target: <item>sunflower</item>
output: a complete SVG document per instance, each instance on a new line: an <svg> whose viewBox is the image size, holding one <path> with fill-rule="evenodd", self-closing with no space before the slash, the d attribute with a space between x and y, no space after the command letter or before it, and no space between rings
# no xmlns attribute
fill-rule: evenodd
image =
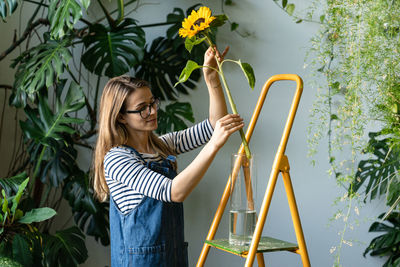
<svg viewBox="0 0 400 267"><path fill-rule="evenodd" d="M191 38L197 34L210 26L210 23L216 18L211 16L211 10L207 7L203 6L202 5L197 12L193 10L192 11L190 15L186 18L184 20L182 23L182 28L179 29L179 35L184 38L187 37Z"/></svg>

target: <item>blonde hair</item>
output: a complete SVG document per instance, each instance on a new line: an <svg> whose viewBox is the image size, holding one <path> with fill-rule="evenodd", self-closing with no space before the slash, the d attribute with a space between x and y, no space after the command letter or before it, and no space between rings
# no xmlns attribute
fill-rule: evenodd
<svg viewBox="0 0 400 267"><path fill-rule="evenodd" d="M110 79L105 86L101 98L99 116L98 136L93 157L93 186L96 198L101 202L106 201L109 194L109 189L105 179L104 166L103 162L106 154L112 147L119 146L127 143L129 136L125 125L117 120L119 115L125 111L125 101L130 94L136 90L145 87L150 87L148 82L124 75ZM168 155L176 155L176 152L171 149L155 134L152 131L149 136L149 141L154 150L160 154L164 159ZM173 167L176 169L176 162Z"/></svg>

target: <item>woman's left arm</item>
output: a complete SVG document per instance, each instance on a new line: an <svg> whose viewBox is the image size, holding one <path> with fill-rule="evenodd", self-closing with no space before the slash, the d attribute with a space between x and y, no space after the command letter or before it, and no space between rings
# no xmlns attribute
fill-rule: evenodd
<svg viewBox="0 0 400 267"><path fill-rule="evenodd" d="M227 108L223 91L218 72L208 67L204 67L203 70L204 77L209 93L209 119L211 124L214 129L215 127L217 119L218 120L227 114ZM219 69L215 58L217 57L218 61L221 62L228 51L230 47L226 47L222 54L218 50L215 46L213 51L211 47L205 52L204 59L204 66L209 66L215 69Z"/></svg>

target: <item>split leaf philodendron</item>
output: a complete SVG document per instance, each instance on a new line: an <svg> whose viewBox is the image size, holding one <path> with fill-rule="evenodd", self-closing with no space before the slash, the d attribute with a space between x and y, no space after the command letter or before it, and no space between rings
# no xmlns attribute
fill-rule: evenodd
<svg viewBox="0 0 400 267"><path fill-rule="evenodd" d="M182 23L182 27L179 31L179 35L184 38L186 38L185 43L185 48L190 52L192 51L193 47L200 44L205 40L213 50L215 46L209 35L211 28L223 26L227 19L226 15L211 16L211 10L207 7L203 6L198 9L198 11L193 11ZM218 72L220 76L233 113L238 114L236 106L234 102L224 74L222 67L225 62L232 62L238 64L243 72L251 88L254 89L255 83L255 77L254 72L250 64L246 63L243 63L239 60L223 59L225 60L220 61L216 58L218 69L213 69ZM195 61L188 60L186 66L182 71L178 82L174 85L187 81L194 70L205 67L211 68L212 67L199 65ZM240 134L242 142L247 158L251 158L251 153L248 146L243 129L241 129Z"/></svg>

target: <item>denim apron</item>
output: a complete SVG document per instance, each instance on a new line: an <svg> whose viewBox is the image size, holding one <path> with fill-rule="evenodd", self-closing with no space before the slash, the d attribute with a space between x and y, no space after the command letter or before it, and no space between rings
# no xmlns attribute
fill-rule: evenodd
<svg viewBox="0 0 400 267"><path fill-rule="evenodd" d="M187 267L188 263L187 244L184 240L183 203L171 203L165 202L144 196L140 204L126 214L121 213L111 196L110 198L110 210L111 256L111 267L123 267L127 266L131 267ZM145 164L149 168L171 179L177 175L170 162L175 160L175 156L168 156L162 163L152 162L146 162L141 155L141 154L131 147L125 146L136 154Z"/></svg>

